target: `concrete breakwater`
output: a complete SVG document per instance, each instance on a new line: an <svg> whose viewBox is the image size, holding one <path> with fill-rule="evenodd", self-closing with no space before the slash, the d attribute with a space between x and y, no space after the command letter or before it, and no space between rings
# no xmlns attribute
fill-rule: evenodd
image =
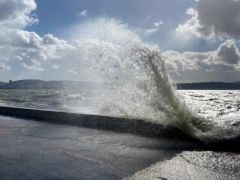
<svg viewBox="0 0 240 180"><path fill-rule="evenodd" d="M178 138L185 139L192 139L179 130L175 128L171 127L167 127L162 125L144 121L144 120L133 119L114 117L95 115L82 114L54 111L34 109L24 108L10 107L0 106L0 114L3 115L12 116L26 119L30 119L47 122L58 124L64 124L85 127L90 128L107 130L121 132L130 133L150 137Z"/></svg>
<svg viewBox="0 0 240 180"><path fill-rule="evenodd" d="M222 141L211 142L207 143L202 142L187 135L179 129L172 127L167 126L167 127L160 124L156 124L139 119L134 119L97 115L81 114L57 111L44 110L23 108L11 107L0 106L0 115L10 116L19 118L45 122L53 124L59 124L89 128L94 129L104 130L123 133L128 133L148 137L163 139L176 143L176 142L181 143L185 148L185 145L190 146L192 150L212 150L234 152L239 152L240 150L237 145L239 142L240 138L230 139ZM176 145L175 149L181 149L181 146Z"/></svg>

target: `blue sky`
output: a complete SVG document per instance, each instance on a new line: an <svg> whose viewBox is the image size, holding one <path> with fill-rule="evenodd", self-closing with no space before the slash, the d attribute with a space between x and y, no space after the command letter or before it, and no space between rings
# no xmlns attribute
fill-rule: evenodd
<svg viewBox="0 0 240 180"><path fill-rule="evenodd" d="M154 28L154 23L159 22L163 23L157 32L147 37L142 37L148 41L156 43L164 50L173 49L179 51L193 51L197 50L202 51L217 48L217 43L210 43L203 39L196 39L183 47L181 43L176 43L175 39L172 41L172 34L180 22L183 22L187 19L186 10L195 4L195 0L154 0L150 1L142 0L100 0L70 0L36 0L37 8L35 12L39 20L39 24L28 27L27 30L34 31L41 35L50 33L62 38L67 38L65 31L73 25L101 16L108 17L112 17L118 19L132 27L149 28L149 29ZM87 17L79 17L78 14L85 10L87 11Z"/></svg>
<svg viewBox="0 0 240 180"><path fill-rule="evenodd" d="M92 18L100 16L107 16L116 18L121 20L125 23L127 23L133 26L147 27L151 27L153 23L161 20L165 22L165 25L169 26L169 28L177 26L179 22L185 20L185 13L186 9L190 7L194 4L194 0L183 0L179 1L173 0L154 0L150 2L145 0L100 0L70 0L72 1L66 0L36 0L37 6L36 13L40 22L38 26L34 26L29 29L37 32L41 34L51 33L55 33L59 35L58 29L62 29L64 26L68 26L72 24L77 23L84 19L78 18L76 14L84 10L88 10L88 18Z"/></svg>
<svg viewBox="0 0 240 180"><path fill-rule="evenodd" d="M1 73L0 81L6 81L10 79L31 79L60 80L64 79L88 81L94 79L87 71L86 61L91 59L84 54L90 49L99 46L102 50L111 44L110 49L114 47L115 54L109 51L108 58L121 58L118 50L125 47L130 42L147 45L156 45L161 53L166 65L166 69L173 81L179 82L212 81L240 81L240 52L239 48L240 26L240 0L135 0L26 0L22 1L16 0L0 0L0 52L2 56L0 60Z"/></svg>

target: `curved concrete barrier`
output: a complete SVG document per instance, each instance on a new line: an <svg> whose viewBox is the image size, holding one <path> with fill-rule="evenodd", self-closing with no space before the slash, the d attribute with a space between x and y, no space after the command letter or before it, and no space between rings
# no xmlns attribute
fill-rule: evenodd
<svg viewBox="0 0 240 180"><path fill-rule="evenodd" d="M237 148L240 141L240 138L238 138L221 141L206 143L204 143L187 135L179 129L172 127L167 127L162 125L144 121L144 120L113 117L97 115L93 115L72 113L56 111L43 110L22 108L10 107L0 106L0 115L12 116L14 117L27 119L51 123L68 125L84 127L89 128L106 130L118 132L129 133L149 137L156 137L161 138L168 139L174 142L190 143L194 147L198 149L205 150L213 150L235 152L240 152L240 148Z"/></svg>
<svg viewBox="0 0 240 180"><path fill-rule="evenodd" d="M80 114L64 112L56 111L43 110L23 108L10 107L0 106L0 114L5 115L17 117L26 119L30 119L47 122L61 124L75 125L85 127L91 128L108 130L136 134L151 137L179 138L184 139L192 139L179 130L175 128L171 127L166 127L162 125L158 124L154 124L143 120L132 119L112 117L107 116L95 115Z"/></svg>

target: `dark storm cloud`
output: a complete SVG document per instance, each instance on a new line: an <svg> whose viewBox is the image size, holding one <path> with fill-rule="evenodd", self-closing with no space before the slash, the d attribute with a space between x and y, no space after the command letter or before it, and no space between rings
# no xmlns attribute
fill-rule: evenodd
<svg viewBox="0 0 240 180"><path fill-rule="evenodd" d="M191 16L191 18L187 20L184 24L179 25L177 31L184 33L189 32L199 36L214 36L225 35L229 36L233 38L239 38L240 34L240 0L198 0L196 6L193 8L188 9L187 14Z"/></svg>
<svg viewBox="0 0 240 180"><path fill-rule="evenodd" d="M234 42L235 41L230 40L224 43L218 48L217 53L217 58L218 56L220 60L229 64L238 64L240 59L240 56L239 51Z"/></svg>

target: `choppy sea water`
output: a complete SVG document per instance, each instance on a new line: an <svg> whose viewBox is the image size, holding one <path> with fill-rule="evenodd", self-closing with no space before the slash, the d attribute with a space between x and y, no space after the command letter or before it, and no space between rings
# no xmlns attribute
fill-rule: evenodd
<svg viewBox="0 0 240 180"><path fill-rule="evenodd" d="M203 134L198 136L202 136L206 139L214 137L215 140L226 139L232 139L240 136L240 90L184 90L179 92L184 99L187 106L197 116L202 118L202 123L207 126L212 125L210 129L205 132L200 132Z"/></svg>
<svg viewBox="0 0 240 180"><path fill-rule="evenodd" d="M9 106L25 108L33 108L45 110L53 110L70 112L83 113L90 113L97 114L100 113L95 110L97 109L92 102L93 95L92 91L88 89L78 90L64 90L42 89L2 89L0 92L0 105L5 106Z"/></svg>
<svg viewBox="0 0 240 180"><path fill-rule="evenodd" d="M42 89L38 90L16 89L4 89L0 91L0 105L17 107L28 108L33 108L51 110L55 110L71 112L82 113L90 113L97 114L101 113L99 109L100 109L100 104L97 104L94 99L96 96L96 91L86 90L87 89L77 90L62 90ZM223 123L225 119L230 119L232 123L240 122L240 90L178 90L178 94L182 96L184 100L187 105L193 112L209 121L214 121L217 123Z"/></svg>
<svg viewBox="0 0 240 180"><path fill-rule="evenodd" d="M32 108L54 110L59 110L71 112L86 113L90 112L98 115L99 111L97 109L98 104L93 104L94 100L94 93L97 91L85 90L62 90L42 89L38 90L16 89L2 89L0 92L0 105L19 107L26 108ZM240 120L240 90L178 90L178 94L180 94L184 99L187 105L192 111L201 116L211 121L222 118L231 118L236 121L238 121L238 116Z"/></svg>
<svg viewBox="0 0 240 180"><path fill-rule="evenodd" d="M205 119L211 120L213 121L217 119L224 118L231 118L234 120L238 121L238 117L240 117L240 91L238 90L183 90L179 93L183 95L183 96L189 108L190 108L196 113L201 116L205 117Z"/></svg>
<svg viewBox="0 0 240 180"><path fill-rule="evenodd" d="M161 162L155 164L150 167L138 172L131 177L125 179L132 180L145 180L149 179L154 180L166 180L164 179L172 180L208 180L239 180L240 176L240 155L232 153L218 152L207 151L203 152L191 151L191 152L187 151L177 155L172 159Z"/></svg>
<svg viewBox="0 0 240 180"><path fill-rule="evenodd" d="M209 137L214 137L215 139L232 138L239 135L240 131L239 129L240 119L240 91L236 90L176 90L178 95L183 99L190 111L197 116L202 118L202 122L206 128L214 123L214 128L203 132L201 131L201 135L197 135L206 139ZM65 112L85 113L118 116L126 116L126 114L112 111L109 108L103 107L103 102L97 100L102 91L101 90L97 91L92 89L70 90L59 90L43 89L37 90L15 89L8 89L4 90L0 90L0 105L27 108L32 108L50 110L67 111Z"/></svg>
<svg viewBox="0 0 240 180"><path fill-rule="evenodd" d="M70 90L63 90L41 89L37 90L19 89L2 89L0 92L0 105L5 106L9 106L27 108L32 108L50 110L66 111L67 112L84 113L97 114L121 116L121 112L113 112L109 109L103 106L103 102L99 101L98 98L101 94L102 90L97 91L92 89ZM239 131L237 127L240 123L240 91L236 90L176 90L178 95L180 96L179 99L183 99L189 109L197 116L203 118L203 123L213 123L220 126L223 128L232 127L235 131Z"/></svg>

